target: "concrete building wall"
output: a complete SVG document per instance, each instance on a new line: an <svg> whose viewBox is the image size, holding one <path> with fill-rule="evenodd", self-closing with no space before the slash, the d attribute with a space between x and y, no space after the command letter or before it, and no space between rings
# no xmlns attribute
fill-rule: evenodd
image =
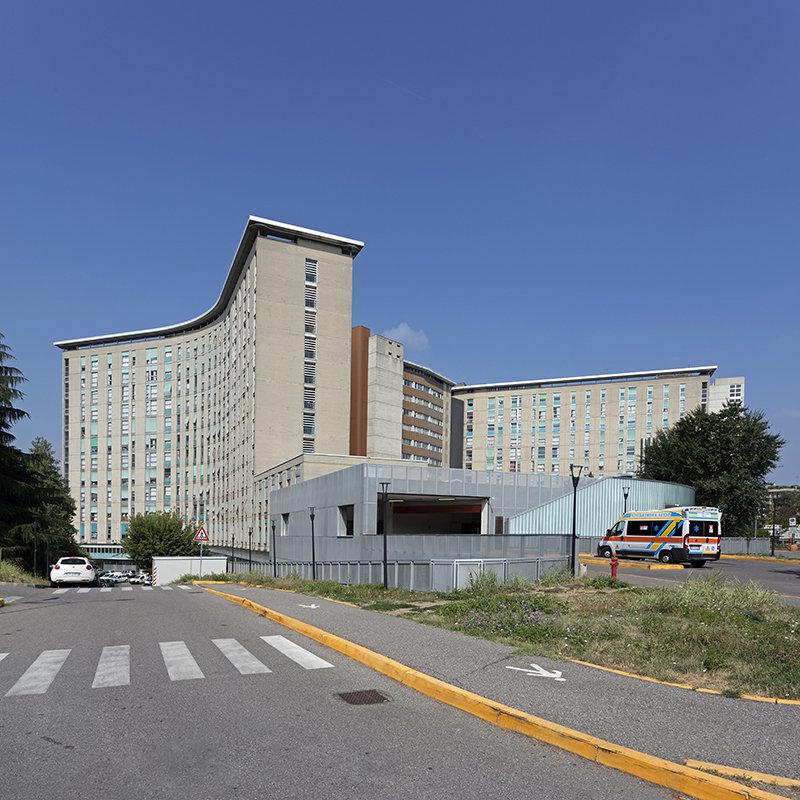
<svg viewBox="0 0 800 800"><path fill-rule="evenodd" d="M572 493L571 479L562 476L497 474L420 465L367 463L279 488L271 494L269 516L279 531L283 514L297 520L293 534L305 537L310 535L309 505L315 507L315 525L321 536L344 537L340 514L341 505L354 505L354 537L373 537L377 534L382 481L388 481L390 502L389 533L394 535L391 507L398 501L416 502L421 498L456 498L456 502L471 497L485 505L480 533L486 535L507 532L507 519L531 508ZM282 558L289 558L284 548Z"/></svg>
<svg viewBox="0 0 800 800"><path fill-rule="evenodd" d="M745 378L742 376L727 378L718 378L709 388L707 410L711 413L719 412L727 403L738 402L744 404Z"/></svg>
<svg viewBox="0 0 800 800"><path fill-rule="evenodd" d="M583 465L585 474L601 477L634 472L638 468L643 450L659 430L666 430L691 410L708 402L714 367L668 372L589 377L584 379L557 379L529 383L455 387L452 394L464 403L464 466L472 469L506 472L569 474L569 464Z"/></svg>
<svg viewBox="0 0 800 800"><path fill-rule="evenodd" d="M367 456L368 392L368 361L370 330L364 326L354 326L351 334L350 419L350 447L349 451L350 455Z"/></svg>
<svg viewBox="0 0 800 800"><path fill-rule="evenodd" d="M303 451L316 452L349 452L350 386L342 377L350 374L352 272L352 256L301 238L294 242L283 242L260 236L257 241L259 342L256 359L256 450L255 473ZM313 262L316 268L316 282L306 280L306 262ZM313 433L305 434L304 416L313 420ZM306 395L313 395L313 408L306 406Z"/></svg>
<svg viewBox="0 0 800 800"><path fill-rule="evenodd" d="M278 461L319 448L346 453L349 446L349 382L341 378L350 372L352 262L363 243L251 216L216 305L194 320L162 328L55 343L62 349L64 469L77 506L76 525L86 546L121 542L132 514L174 510L205 527L213 543L243 542L256 522L254 473Z"/></svg>
<svg viewBox="0 0 800 800"><path fill-rule="evenodd" d="M402 423L402 457L407 460L421 462L440 467L450 466L451 416L451 390L453 382L429 368L406 361L403 374Z"/></svg>
<svg viewBox="0 0 800 800"><path fill-rule="evenodd" d="M367 456L379 458L401 458L402 431L403 373L403 345L378 335L372 335L368 342L368 395L367 418Z"/></svg>

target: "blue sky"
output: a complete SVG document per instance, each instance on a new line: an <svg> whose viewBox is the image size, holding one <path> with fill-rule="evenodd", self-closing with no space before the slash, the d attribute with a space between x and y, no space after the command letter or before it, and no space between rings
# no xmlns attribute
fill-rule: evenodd
<svg viewBox="0 0 800 800"><path fill-rule="evenodd" d="M800 143L800 5L793 0L762 2L570 2L308 3L38 2L8 0L0 29L0 176L0 256L5 292L0 328L28 380L24 406L32 417L15 429L22 447L38 434L60 444L60 359L55 340L158 326L194 317L214 304L249 213L366 241L355 266L353 321L381 332L405 330L408 358L469 383L717 364L720 376L746 375L746 397L788 441L775 480L800 483L800 399L798 294Z"/></svg>

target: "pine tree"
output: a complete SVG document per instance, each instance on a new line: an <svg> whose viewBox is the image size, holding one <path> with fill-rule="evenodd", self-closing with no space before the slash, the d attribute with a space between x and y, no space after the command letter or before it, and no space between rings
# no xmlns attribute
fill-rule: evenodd
<svg viewBox="0 0 800 800"><path fill-rule="evenodd" d="M18 558L25 550L18 527L33 522L30 511L31 491L28 457L14 445L15 438L11 431L15 423L26 417L27 413L16 405L24 396L19 386L26 380L19 370L8 363L13 357L11 350L4 342L4 337L0 332L0 547L4 549L3 558Z"/></svg>

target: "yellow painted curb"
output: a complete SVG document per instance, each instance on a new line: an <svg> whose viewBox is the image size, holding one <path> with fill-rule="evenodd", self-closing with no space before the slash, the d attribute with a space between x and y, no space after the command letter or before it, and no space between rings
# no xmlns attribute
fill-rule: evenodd
<svg viewBox="0 0 800 800"><path fill-rule="evenodd" d="M683 570L683 564L670 564L652 563L635 560L619 560L619 567L630 567L639 569L656 570ZM580 556L580 563L603 565L609 566L611 560L590 556Z"/></svg>
<svg viewBox="0 0 800 800"><path fill-rule="evenodd" d="M748 560L763 563L783 563L794 564L800 567L800 558L792 559L767 556L730 555L727 554L721 554L721 558L726 559Z"/></svg>
<svg viewBox="0 0 800 800"><path fill-rule="evenodd" d="M721 691L708 688L698 687L687 684L665 681L645 676L576 659L564 657L567 661L589 667L619 675L644 681L706 694L722 695ZM743 694L734 699L742 699L773 704L800 705L800 700L777 698Z"/></svg>
<svg viewBox="0 0 800 800"><path fill-rule="evenodd" d="M612 743L529 714L449 684L324 630L243 598L211 589L204 590L228 600L323 644L399 682L424 694L503 728L524 734L596 762L703 800L787 800L769 792L749 788L730 780Z"/></svg>
<svg viewBox="0 0 800 800"><path fill-rule="evenodd" d="M775 775L747 770L706 762L687 759L685 765L706 771L712 771L744 779L772 785L794 788L800 788L800 780L791 779Z"/></svg>

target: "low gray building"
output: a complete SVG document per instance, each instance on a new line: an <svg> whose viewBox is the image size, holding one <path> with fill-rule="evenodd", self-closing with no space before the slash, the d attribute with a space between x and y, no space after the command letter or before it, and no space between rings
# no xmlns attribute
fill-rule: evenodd
<svg viewBox="0 0 800 800"><path fill-rule="evenodd" d="M570 564L572 489L570 476L490 472L388 463L363 463L273 489L269 494L268 523L274 564L261 564L261 570L350 583L381 583L385 548L387 584L420 590L448 590L465 586L471 575L491 570L503 581L516 576L532 581ZM604 531L622 511L612 507L622 486L613 480L588 478L580 482L578 507L589 504L581 513L580 533L588 537ZM695 492L686 486L629 480L631 501L665 504L692 504Z"/></svg>

